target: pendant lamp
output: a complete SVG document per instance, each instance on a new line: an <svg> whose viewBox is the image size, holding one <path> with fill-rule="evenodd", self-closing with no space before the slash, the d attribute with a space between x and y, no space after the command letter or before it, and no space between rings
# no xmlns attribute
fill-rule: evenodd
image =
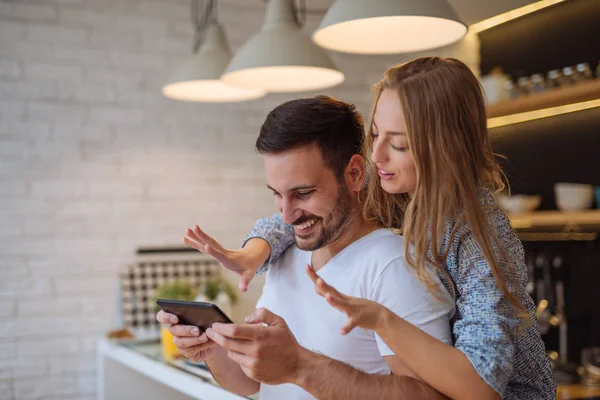
<svg viewBox="0 0 600 400"><path fill-rule="evenodd" d="M331 50L348 53L371 54L388 54L420 51L448 45L461 39L467 33L467 27L458 17L449 3L445 0L336 0L334 4L330 7L318 29L313 34L313 39L318 45Z"/></svg>
<svg viewBox="0 0 600 400"><path fill-rule="evenodd" d="M296 92L317 90L335 86L343 82L344 76L338 69L325 51L311 40L309 36L304 34L296 20L293 0L268 0L265 22L260 32L252 38L238 50L223 76L223 80L233 85L261 89L270 92Z"/></svg>
<svg viewBox="0 0 600 400"><path fill-rule="evenodd" d="M220 79L232 57L232 54L224 30L216 20L212 20L206 29L205 40L197 52L177 70L161 91L164 95L173 99L185 101L218 103L227 102L236 102L260 98L266 94L265 90L239 87L229 84Z"/></svg>

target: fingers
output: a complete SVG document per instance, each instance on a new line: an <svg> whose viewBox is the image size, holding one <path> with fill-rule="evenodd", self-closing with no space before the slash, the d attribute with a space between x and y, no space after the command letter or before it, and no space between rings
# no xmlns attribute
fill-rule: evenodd
<svg viewBox="0 0 600 400"><path fill-rule="evenodd" d="M190 230L188 229L186 233L188 235L183 238L183 242L190 247L195 249L201 252L205 252L205 244L199 242L190 238L189 234Z"/></svg>
<svg viewBox="0 0 600 400"><path fill-rule="evenodd" d="M307 264L306 269L307 274L315 285L315 290L318 294L326 299L330 305L343 312L348 313L351 309L351 303L350 305L351 298L342 294L323 280L309 264Z"/></svg>
<svg viewBox="0 0 600 400"><path fill-rule="evenodd" d="M246 317L245 321L252 324L256 324L263 323L269 326L287 326L284 320L279 316L273 313L265 308L259 308L254 311L250 316Z"/></svg>
<svg viewBox="0 0 600 400"><path fill-rule="evenodd" d="M195 326L174 324L176 325L170 325L169 329L170 333L174 336L183 337L200 337L200 332L199 328Z"/></svg>
<svg viewBox="0 0 600 400"><path fill-rule="evenodd" d="M223 323L214 323L212 326L211 331L218 333L218 334L229 338L247 340L256 340L259 336L259 330L263 328L262 326L254 325L239 324Z"/></svg>
<svg viewBox="0 0 600 400"><path fill-rule="evenodd" d="M335 297L340 299L343 295L340 293L334 288L328 284L321 278L319 277L316 281L316 288L317 292L322 292L318 294L320 294L323 296L326 294L330 294Z"/></svg>
<svg viewBox="0 0 600 400"><path fill-rule="evenodd" d="M334 296L339 297L344 296L334 288L326 283L322 278L318 276L315 270L307 263L306 270L307 274L315 285L315 289L318 294L324 297L328 292Z"/></svg>
<svg viewBox="0 0 600 400"><path fill-rule="evenodd" d="M218 247L218 248L212 245L208 244L207 243L201 251L209 255L222 264L225 265L229 264L230 258L225 252L221 246Z"/></svg>
<svg viewBox="0 0 600 400"><path fill-rule="evenodd" d="M327 302L333 307L349 315L352 311L352 305L350 299L329 293L325 293L324 296Z"/></svg>
<svg viewBox="0 0 600 400"><path fill-rule="evenodd" d="M239 365L246 368L252 368L254 364L255 360L255 358L235 351L230 350L229 352L228 350L228 357L233 361Z"/></svg>
<svg viewBox="0 0 600 400"><path fill-rule="evenodd" d="M251 281L254 277L255 273L253 272L247 271L249 272L244 272L240 277L239 281L238 282L238 286L241 292L246 292Z"/></svg>
<svg viewBox="0 0 600 400"><path fill-rule="evenodd" d="M319 277L316 272L309 263L306 266L306 270L307 274L314 284L316 285Z"/></svg>
<svg viewBox="0 0 600 400"><path fill-rule="evenodd" d="M344 326L340 331L341 335L345 335L352 331L356 326L356 322L351 318L349 318L347 322Z"/></svg>
<svg viewBox="0 0 600 400"><path fill-rule="evenodd" d="M178 348L183 349L199 346L199 349L203 349L211 347L216 343L208 338L206 334L202 334L201 336L195 337L183 337L173 336L173 342Z"/></svg>
<svg viewBox="0 0 600 400"><path fill-rule="evenodd" d="M222 251L223 249L219 242L218 242L214 239L201 230L198 225L195 224L193 228L193 232L199 241L204 243L214 249L218 251Z"/></svg>
<svg viewBox="0 0 600 400"><path fill-rule="evenodd" d="M201 252L207 252L207 245L212 244L212 247L215 247L219 249L223 248L213 239L207 235L195 224L191 229L189 227L186 231L186 235L183 240L185 244Z"/></svg>
<svg viewBox="0 0 600 400"><path fill-rule="evenodd" d="M186 229L186 234L192 241L197 242L203 245L207 244L201 240L194 231L194 227Z"/></svg>
<svg viewBox="0 0 600 400"><path fill-rule="evenodd" d="M169 313L165 312L164 310L160 310L157 314L156 318L158 322L166 324L176 324L178 323L178 319L176 315Z"/></svg>
<svg viewBox="0 0 600 400"><path fill-rule="evenodd" d="M212 349L217 343L210 341L209 342L197 346L193 346L188 348L179 348L179 352L185 357L190 360L199 362L205 360L210 353Z"/></svg>
<svg viewBox="0 0 600 400"><path fill-rule="evenodd" d="M239 353L246 353L250 352L250 348L255 345L253 342L248 340L231 338L223 335L217 332L214 329L210 328L206 331L207 337L222 347L230 351L235 351Z"/></svg>

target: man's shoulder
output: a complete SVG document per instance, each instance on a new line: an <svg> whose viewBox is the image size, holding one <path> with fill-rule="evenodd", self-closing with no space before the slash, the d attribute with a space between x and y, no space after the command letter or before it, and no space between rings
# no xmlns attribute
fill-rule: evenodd
<svg viewBox="0 0 600 400"><path fill-rule="evenodd" d="M288 266L295 263L297 261L301 261L306 259L310 257L311 252L303 250L299 248L294 244L291 244L281 255L281 256L271 263L269 267L279 267ZM280 268L269 268L269 271L276 269Z"/></svg>
<svg viewBox="0 0 600 400"><path fill-rule="evenodd" d="M358 254L362 257L367 257L382 261L391 260L404 257L405 245L404 239L400 236L387 229L379 229L372 232L357 242L355 244L354 252Z"/></svg>

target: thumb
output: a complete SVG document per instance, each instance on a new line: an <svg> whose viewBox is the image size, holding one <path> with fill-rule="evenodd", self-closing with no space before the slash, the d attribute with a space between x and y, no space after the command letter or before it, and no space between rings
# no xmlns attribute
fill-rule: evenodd
<svg viewBox="0 0 600 400"><path fill-rule="evenodd" d="M254 273L249 271L247 271L240 275L238 286L241 292L246 292L250 283L254 277Z"/></svg>
<svg viewBox="0 0 600 400"><path fill-rule="evenodd" d="M279 316L273 313L265 308L259 308L254 311L254 313L247 317L246 316L245 322L253 324L263 323L269 326L287 326L284 320Z"/></svg>
<svg viewBox="0 0 600 400"><path fill-rule="evenodd" d="M353 318L349 318L345 325L340 331L341 334L344 335L348 334L350 332L355 328L357 324L355 320Z"/></svg>

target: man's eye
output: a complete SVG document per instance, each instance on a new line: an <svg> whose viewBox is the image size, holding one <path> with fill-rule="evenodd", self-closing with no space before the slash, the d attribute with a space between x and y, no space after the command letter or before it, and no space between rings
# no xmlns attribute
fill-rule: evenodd
<svg viewBox="0 0 600 400"><path fill-rule="evenodd" d="M304 199L310 196L313 192L314 191L310 191L308 192L298 192L296 193L296 197L300 199Z"/></svg>

